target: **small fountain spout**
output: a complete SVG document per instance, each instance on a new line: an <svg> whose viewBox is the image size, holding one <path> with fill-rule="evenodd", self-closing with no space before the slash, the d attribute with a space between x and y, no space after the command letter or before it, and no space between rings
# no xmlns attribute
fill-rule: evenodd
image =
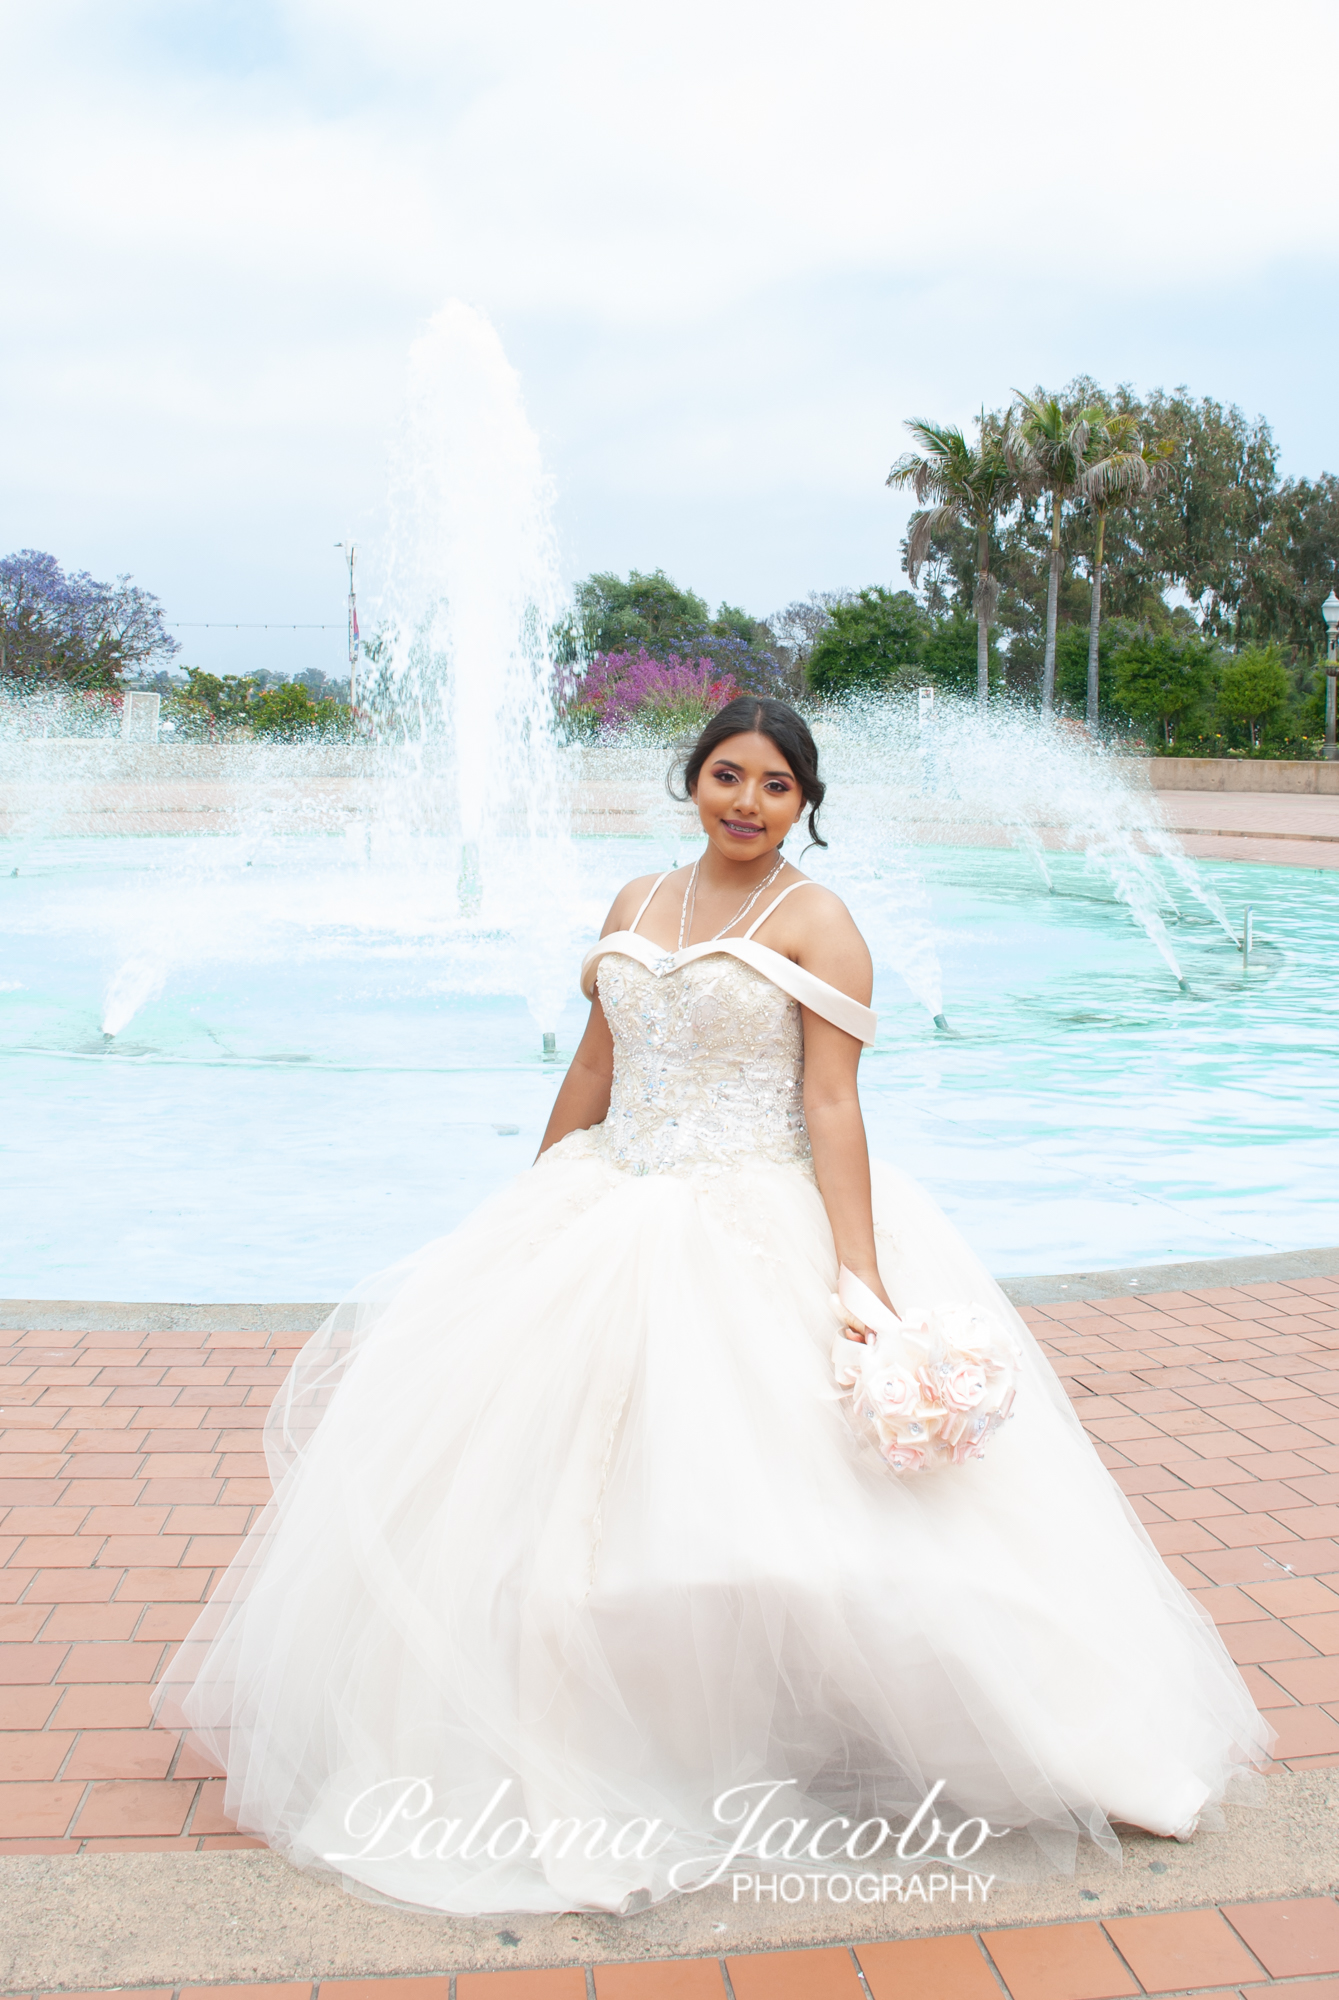
<svg viewBox="0 0 1339 2000"><path fill-rule="evenodd" d="M556 1057L556 1030L543 1031L542 1041L543 1055L546 1060Z"/></svg>
<svg viewBox="0 0 1339 2000"><path fill-rule="evenodd" d="M933 1023L936 1029L942 1032L949 1032L949 1025L945 1016L942 1012L933 1015Z"/></svg>

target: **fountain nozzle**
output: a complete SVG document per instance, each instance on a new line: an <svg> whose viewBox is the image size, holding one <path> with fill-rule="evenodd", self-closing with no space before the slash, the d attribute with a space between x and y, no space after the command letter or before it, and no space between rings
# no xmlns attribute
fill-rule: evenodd
<svg viewBox="0 0 1339 2000"><path fill-rule="evenodd" d="M947 1032L949 1027L946 1017L943 1013L938 1013L933 1016L933 1024L937 1030Z"/></svg>
<svg viewBox="0 0 1339 2000"><path fill-rule="evenodd" d="M542 1038L543 1054L546 1058L556 1056L556 1031L544 1031Z"/></svg>

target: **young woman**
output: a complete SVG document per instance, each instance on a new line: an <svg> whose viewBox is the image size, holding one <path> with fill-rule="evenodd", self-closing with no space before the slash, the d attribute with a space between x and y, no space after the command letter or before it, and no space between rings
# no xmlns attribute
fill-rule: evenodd
<svg viewBox="0 0 1339 2000"><path fill-rule="evenodd" d="M1170 1575L1087 1440L1054 1374L999 1290L930 1199L898 1171L869 1163L857 1095L857 1058L873 1036L870 955L843 903L784 858L783 844L824 797L809 729L785 704L741 697L707 725L684 769L707 844L693 867L627 885L582 969L591 1018L556 1101L538 1162L461 1226L337 1311L296 1362L266 1432L276 1497L168 1673L160 1720L184 1719L228 1773L228 1813L300 1864L337 1871L351 1888L442 1911L624 1909L710 1880L751 1852L801 1868L852 1867L930 1799L950 1854L1000 1874L1004 1852L1069 1867L1080 1834L1118 1853L1112 1819L1181 1838L1263 1756L1267 1731L1210 1623ZM972 1301L1007 1321L1026 1353L1015 1415L979 1462L900 1478L853 1431L833 1390L834 1285L843 1263L885 1304Z"/></svg>

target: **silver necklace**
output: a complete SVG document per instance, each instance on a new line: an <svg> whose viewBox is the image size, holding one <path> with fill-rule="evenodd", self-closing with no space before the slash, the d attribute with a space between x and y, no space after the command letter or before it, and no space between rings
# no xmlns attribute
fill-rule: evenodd
<svg viewBox="0 0 1339 2000"><path fill-rule="evenodd" d="M780 856L772 870L749 896L735 914L708 942L716 942L745 917L767 889L777 878L785 865L785 856ZM691 934L694 911L700 858L695 861L685 893L679 930L678 949L682 953Z"/></svg>

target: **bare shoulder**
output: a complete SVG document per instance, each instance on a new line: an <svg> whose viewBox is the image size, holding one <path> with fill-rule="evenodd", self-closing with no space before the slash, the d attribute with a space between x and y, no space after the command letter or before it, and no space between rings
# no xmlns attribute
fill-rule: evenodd
<svg viewBox="0 0 1339 2000"><path fill-rule="evenodd" d="M601 936L607 936L628 928L660 877L657 873L636 878L626 883L616 896L611 906L602 929Z"/></svg>
<svg viewBox="0 0 1339 2000"><path fill-rule="evenodd" d="M788 896L759 932L757 938L834 986L867 1005L873 986L872 960L864 938L842 898L824 886L802 877L805 886Z"/></svg>

